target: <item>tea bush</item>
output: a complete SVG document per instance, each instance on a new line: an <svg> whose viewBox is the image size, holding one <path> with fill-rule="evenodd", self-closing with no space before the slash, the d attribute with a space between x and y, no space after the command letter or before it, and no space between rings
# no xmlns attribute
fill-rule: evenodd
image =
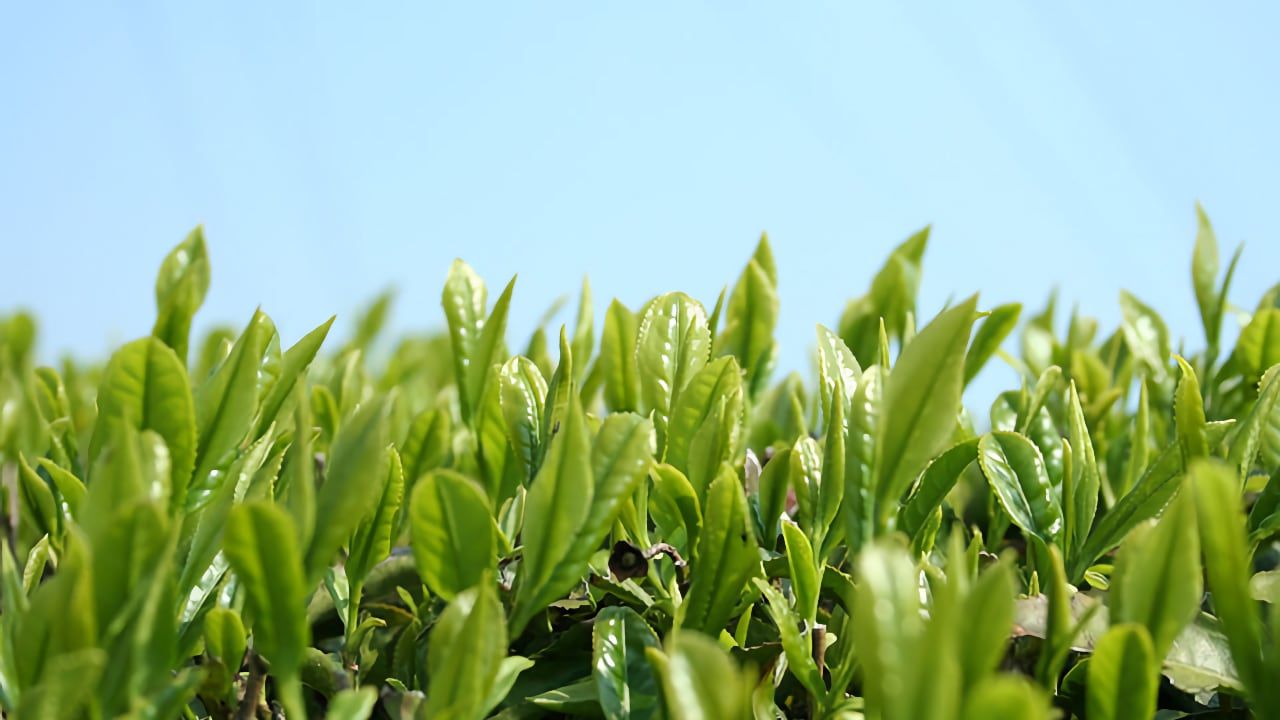
<svg viewBox="0 0 1280 720"><path fill-rule="evenodd" d="M514 280L489 304L485 283L460 260L449 270L442 297L447 332L405 335L375 363L390 296L378 298L341 345L327 339L331 318L286 349L269 316L258 310L241 330L216 329L192 345L189 328L210 284L210 263L200 228L164 258L155 286L157 314L152 334L121 346L106 363L36 367L34 320L19 312L0 321L0 476L4 489L0 554L0 709L12 718L471 718L604 717L613 720L809 717L878 719L1280 717L1280 578L1276 539L1280 532L1280 284L1248 312L1227 302L1238 250L1221 275L1214 232L1201 211L1190 274L1205 334L1203 350L1174 352L1172 335L1154 309L1122 291L1120 328L1101 333L1097 321L1074 313L1059 333L1054 299L1024 322L1017 354L1001 349L1022 318L1019 304L986 307L970 296L921 324L915 306L928 230L906 240L831 328L817 326L814 375L773 376L778 272L763 238L736 283L710 307L676 291L634 308L611 302L597 339L590 288L584 285L575 324L549 336L544 327L511 353L506 328ZM1022 378L979 416L961 403L965 386L995 357ZM1221 336L1238 319L1244 326L1232 348Z"/></svg>

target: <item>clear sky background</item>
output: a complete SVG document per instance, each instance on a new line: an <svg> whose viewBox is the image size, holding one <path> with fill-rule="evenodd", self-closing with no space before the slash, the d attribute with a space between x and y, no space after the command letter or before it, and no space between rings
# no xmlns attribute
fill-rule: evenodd
<svg viewBox="0 0 1280 720"><path fill-rule="evenodd" d="M1016 299L1039 304L1055 284L1064 300L1114 326L1121 286L1164 311L1174 337L1202 343L1188 272L1198 198L1215 222L1225 254L1247 242L1232 299L1249 307L1280 275L1275 208L1280 184L1280 49L1276 3L992 3L454 3L119 3L10 2L0 5L0 310L24 306L40 314L42 351L96 354L151 329L154 273L165 252L198 222L206 224L214 281L197 326L244 322L259 303L277 320L287 344L334 312L345 318L387 284L400 289L393 325L398 329L440 326L439 292L451 258L462 256L496 287L519 271L510 337L518 348L548 304L590 275L601 312L613 294L632 306L661 291L683 288L708 302L739 273L762 229L772 238L780 273L782 366L806 369L816 321L834 325L847 298L861 293L891 247L924 224L934 224L921 295L922 315L932 315L948 297L981 289L983 306ZM994 389L1013 377L999 369L983 381Z"/></svg>

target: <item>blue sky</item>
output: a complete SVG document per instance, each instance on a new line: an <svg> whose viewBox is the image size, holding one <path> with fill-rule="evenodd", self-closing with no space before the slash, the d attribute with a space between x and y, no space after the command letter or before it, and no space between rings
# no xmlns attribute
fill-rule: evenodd
<svg viewBox="0 0 1280 720"><path fill-rule="evenodd" d="M1056 284L1065 302L1114 325L1121 286L1164 311L1175 336L1201 342L1188 273L1197 198L1213 218L1225 251L1247 242L1232 299L1249 307L1280 275L1274 212L1280 181L1278 9L1265 3L996 3L570 3L552 4L6 3L0 19L0 308L27 307L41 315L43 351L94 354L150 330L153 275L166 249L202 221L211 244L215 279L197 326L244 322L258 303L274 316L288 343L333 312L344 318L387 284L398 287L397 329L440 325L439 290L451 259L461 255L495 286L519 271L510 340L518 348L545 307L590 274L601 310L614 293L631 306L658 292L684 288L708 302L737 275L763 229L779 256L782 366L806 369L814 322L834 324L846 299L861 293L891 247L924 224L934 224L921 295L922 313L930 316L949 296L982 290L983 304L1042 298Z"/></svg>

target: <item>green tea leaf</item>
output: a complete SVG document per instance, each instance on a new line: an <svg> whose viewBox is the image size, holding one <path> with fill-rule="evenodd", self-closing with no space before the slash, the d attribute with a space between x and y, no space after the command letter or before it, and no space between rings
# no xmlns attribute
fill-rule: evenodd
<svg viewBox="0 0 1280 720"><path fill-rule="evenodd" d="M741 371L736 360L732 356L718 358L709 363L692 377L674 405L669 419L668 438L664 461L685 473L698 491L700 498L705 491L705 483L711 479L691 471L690 450L696 435L706 426L708 432L716 432L719 428L714 426L725 420L717 417L716 411L724 400L737 397L739 403L743 392ZM717 458L711 469L715 470L722 458Z"/></svg>
<svg viewBox="0 0 1280 720"><path fill-rule="evenodd" d="M115 353L103 374L98 393L98 417L90 443L89 456L91 460L99 456L107 439L106 435L110 420L115 420L128 423L139 431L152 430L163 438L170 460L171 475L166 491L174 509L183 506L196 455L196 416L187 376L181 361L170 348L154 338L144 338L125 345Z"/></svg>
<svg viewBox="0 0 1280 720"><path fill-rule="evenodd" d="M833 395L843 398L846 403L852 403L862 375L862 370L853 354L838 335L822 325L817 325L818 347L819 375L823 417L829 417L831 413L829 400Z"/></svg>
<svg viewBox="0 0 1280 720"><path fill-rule="evenodd" d="M512 630L518 634L535 614L568 587L551 585L565 580L556 576L556 570L573 549L574 538L585 523L591 510L594 489L589 432L577 393L570 393L568 409L558 431L554 432L545 461L530 486L525 507L525 523L522 535L524 551L517 583L516 598L511 617Z"/></svg>
<svg viewBox="0 0 1280 720"><path fill-rule="evenodd" d="M729 299L723 329L716 335L713 352L716 356L731 355L737 359L738 366L744 369L747 394L754 398L761 392L771 370L776 350L773 335L778 315L778 301L775 276L769 271L773 266L772 254L766 236L762 236L754 256L743 271Z"/></svg>
<svg viewBox="0 0 1280 720"><path fill-rule="evenodd" d="M1073 381L1070 386L1067 418L1069 446L1071 450L1071 470L1064 473L1062 497L1064 521L1063 547L1069 564L1073 564L1089 535L1096 513L1101 483L1101 477L1092 440L1077 389Z"/></svg>
<svg viewBox="0 0 1280 720"><path fill-rule="evenodd" d="M899 513L898 528L909 537L914 539L925 526L930 516L939 508L963 472L978 456L979 438L971 438L953 446L931 461L922 474L918 483Z"/></svg>
<svg viewBox="0 0 1280 720"><path fill-rule="evenodd" d="M279 375L271 385L261 405L251 437L256 440L266 433L271 424L280 420L281 415L287 411L286 404L293 395L296 387L305 386L306 371L316 356L335 318L331 316L327 321L311 331L285 352L281 362Z"/></svg>
<svg viewBox="0 0 1280 720"><path fill-rule="evenodd" d="M344 567L353 588L360 584L375 565L388 557L394 540L394 520L403 501L405 480L399 456L392 447L386 451L388 472L372 515L368 516L356 529L349 543L349 551Z"/></svg>
<svg viewBox="0 0 1280 720"><path fill-rule="evenodd" d="M955 426L963 387L964 350L967 345L977 300L976 296L942 313L919 333L903 350L885 385L882 407L881 431L876 435L876 501L878 522L882 524L897 510L900 498L927 463L943 449Z"/></svg>
<svg viewBox="0 0 1280 720"><path fill-rule="evenodd" d="M1020 303L1010 303L993 308L975 330L965 357L964 366L964 384L968 385L982 368L999 349L1001 345L1017 325L1022 307Z"/></svg>
<svg viewBox="0 0 1280 720"><path fill-rule="evenodd" d="M665 654L655 648L646 648L646 656L663 680L663 697L667 717L673 720L711 720L742 717L748 686L743 675L730 655L713 640L695 633L682 633L669 637Z"/></svg>
<svg viewBox="0 0 1280 720"><path fill-rule="evenodd" d="M173 248L163 261L156 280L155 295L158 316L151 334L170 348L185 368L191 323L194 315L204 301L210 281L210 265L202 226L197 226L183 241Z"/></svg>
<svg viewBox="0 0 1280 720"><path fill-rule="evenodd" d="M959 628L962 677L962 685L966 688L974 687L997 668L1005 654L1009 643L1014 611L1014 579L1007 563L998 563L983 573L963 601L961 615L964 619Z"/></svg>
<svg viewBox="0 0 1280 720"><path fill-rule="evenodd" d="M360 523L373 512L378 503L387 477L388 457L386 449L390 441L385 399L377 399L359 408L355 414L340 430L331 448L324 481L317 494L314 531L304 562L308 584L318 580Z"/></svg>
<svg viewBox="0 0 1280 720"><path fill-rule="evenodd" d="M914 312L917 293L921 276L922 259L929 238L930 228L926 227L911 236L895 249L874 278L867 294L849 303L844 310L839 325L840 334L863 368L875 363L878 351L880 326L882 318L888 334L901 339L905 328L907 315Z"/></svg>
<svg viewBox="0 0 1280 720"><path fill-rule="evenodd" d="M692 559L693 579L681 610L684 614L681 625L716 636L729 620L749 579L759 569L759 557L753 534L747 520L746 501L739 481L734 473L726 467L708 487L702 525Z"/></svg>
<svg viewBox="0 0 1280 720"><path fill-rule="evenodd" d="M1170 353L1168 330L1160 316L1151 308L1126 291L1120 291L1120 303L1123 317L1122 328L1125 341L1130 350L1147 368L1152 378L1161 383L1167 375L1167 364Z"/></svg>
<svg viewBox="0 0 1280 720"><path fill-rule="evenodd" d="M1280 711L1280 688L1274 681L1274 672L1264 661L1263 630L1256 604L1249 594L1250 560L1244 534L1245 520L1239 506L1238 484L1233 474L1218 462L1200 460L1187 469L1195 496L1195 508L1200 543L1205 561L1205 570L1215 612L1227 637L1239 676L1254 707L1263 717Z"/></svg>
<svg viewBox="0 0 1280 720"><path fill-rule="evenodd" d="M704 308L689 296L677 292L661 296L648 306L639 323L636 350L636 364L639 380L642 408L652 411L657 434L659 453L663 453L667 444L668 424L682 392L693 376L707 364L711 341Z"/></svg>
<svg viewBox="0 0 1280 720"><path fill-rule="evenodd" d="M376 688L366 686L362 688L343 690L333 697L327 709L326 718L333 720L367 720L370 716L378 699Z"/></svg>
<svg viewBox="0 0 1280 720"><path fill-rule="evenodd" d="M499 374L501 407L507 437L524 469L525 477L531 479L538 469L538 462L543 455L541 430L543 423L542 417L547 393L547 383L533 362L523 356L516 356L503 365Z"/></svg>
<svg viewBox="0 0 1280 720"><path fill-rule="evenodd" d="M1150 639L1145 628L1140 625L1114 625L1098 642L1088 665L1087 696L1088 717L1092 720L1127 720L1133 718L1148 718L1154 716L1158 674L1158 667Z"/></svg>
<svg viewBox="0 0 1280 720"><path fill-rule="evenodd" d="M625 607L615 606L602 609L593 622L593 653L592 668L600 706L609 720L645 720L658 717L660 710L658 679L645 656L646 648L660 648L659 640L647 623L634 611Z"/></svg>
<svg viewBox="0 0 1280 720"><path fill-rule="evenodd" d="M275 332L274 324L265 314L257 310L225 359L196 390L195 399L197 438L194 473L186 504L189 510L201 507L213 492L210 473L225 462L247 436L258 404L258 372L269 341Z"/></svg>
<svg viewBox="0 0 1280 720"><path fill-rule="evenodd" d="M798 526L791 522L785 520L782 524L782 532L786 545L786 553L792 586L792 592L796 600L796 608L802 619L812 626L816 621L820 587L819 569L815 559L813 549L808 540Z"/></svg>
<svg viewBox="0 0 1280 720"><path fill-rule="evenodd" d="M1018 527L1047 544L1056 543L1063 529L1062 513L1057 501L1039 449L1024 436L1016 433L997 431L982 437L979 443L978 461L996 498Z"/></svg>
<svg viewBox="0 0 1280 720"><path fill-rule="evenodd" d="M1121 547L1112 576L1110 603L1112 623L1138 623L1147 628L1156 658L1163 659L1181 630L1195 617L1201 602L1202 578L1193 499L1190 493L1179 493L1153 529L1145 533L1133 532Z"/></svg>
<svg viewBox="0 0 1280 720"><path fill-rule="evenodd" d="M1250 382L1255 382L1260 379L1264 371L1274 365L1280 363L1280 308L1265 308L1254 315L1250 323L1241 330L1233 358L1241 374Z"/></svg>
<svg viewBox="0 0 1280 720"><path fill-rule="evenodd" d="M986 720L999 717L1003 720L1041 720L1052 717L1048 700L1040 689L1022 677L1014 675L997 675L987 679L972 689L964 705L963 720Z"/></svg>
<svg viewBox="0 0 1280 720"><path fill-rule="evenodd" d="M604 379L604 397L606 405L612 412L639 410L639 383L636 354L637 330L637 317L615 298L609 306L605 317L598 364Z"/></svg>
<svg viewBox="0 0 1280 720"><path fill-rule="evenodd" d="M914 566L905 550L885 544L876 544L865 549L857 561L858 575L853 622L855 648L863 666L863 689L868 715L889 719L909 717L907 711L915 701L903 690L910 687L908 679L914 674L917 648L924 634L924 626L919 613L919 595Z"/></svg>
<svg viewBox="0 0 1280 720"><path fill-rule="evenodd" d="M754 578L754 584L767 601L770 615L777 628L790 671L812 697L823 697L826 693L826 688L819 670L812 656L812 644L801 632L799 627L803 620L788 604L786 600L778 590L760 578Z"/></svg>
<svg viewBox="0 0 1280 720"><path fill-rule="evenodd" d="M426 703L426 717L447 717L462 720L481 720L488 713L487 700L503 660L506 656L507 630L500 603L487 571L477 585L460 593L451 601L429 635L427 665L432 688Z"/></svg>
<svg viewBox="0 0 1280 720"><path fill-rule="evenodd" d="M1219 268L1219 254L1217 241L1208 217L1201 205L1197 202L1196 209L1198 227L1193 254L1191 271L1194 291L1207 341L1212 345L1216 345L1219 337L1222 312L1223 307L1217 294L1215 286Z"/></svg>
<svg viewBox="0 0 1280 720"><path fill-rule="evenodd" d="M299 669L310 635L305 616L299 609L305 607L307 592L294 531L288 515L274 505L259 500L234 506L228 515L223 551L247 594L247 607L253 613L252 626L255 649L270 661L273 675L284 678L294 677Z"/></svg>
<svg viewBox="0 0 1280 720"><path fill-rule="evenodd" d="M495 562L497 547L488 501L482 489L470 479L453 471L441 469L429 473L418 482L413 494L409 511L412 548L419 573L432 592L449 601L465 589L475 586Z"/></svg>
<svg viewBox="0 0 1280 720"><path fill-rule="evenodd" d="M1180 368L1181 375L1174 396L1174 411L1177 434L1184 465L1196 458L1208 456L1208 447L1205 431L1206 426L1204 403L1194 369L1180 356L1175 356Z"/></svg>

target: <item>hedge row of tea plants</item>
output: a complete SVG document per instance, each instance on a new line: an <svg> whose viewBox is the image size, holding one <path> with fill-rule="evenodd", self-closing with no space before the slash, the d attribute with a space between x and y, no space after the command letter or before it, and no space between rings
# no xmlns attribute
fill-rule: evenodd
<svg viewBox="0 0 1280 720"><path fill-rule="evenodd" d="M65 360L56 368L35 366L35 323L21 312L0 321L0 710L14 718L478 718L603 717L609 720L771 718L954 719L1280 718L1280 571L1275 570L1280 529L1280 285L1248 308L1227 299L1239 251L1221 273L1215 234L1201 212L1189 273L1204 332L1177 342L1153 307L1122 291L1120 327L1107 331L1080 313L1060 321L1055 301L1026 318L1021 305L985 306L973 295L926 320L915 313L928 230L906 239L831 327L818 325L812 372L775 375L776 262L763 238L734 285L709 305L676 291L631 308L615 299L599 323L585 282L573 327L540 330L513 347L506 327L515 279L492 300L477 273L459 260L448 273L442 297L446 331L381 339L391 297L378 298L343 339L329 338L330 319L288 347L265 312L192 341L190 327L211 280L208 253L199 228L164 258L155 287L157 314L151 334L121 346L104 365ZM1018 386L966 408L964 388L990 362L1013 367ZM1224 328L1240 325L1234 347L1223 344Z"/></svg>

